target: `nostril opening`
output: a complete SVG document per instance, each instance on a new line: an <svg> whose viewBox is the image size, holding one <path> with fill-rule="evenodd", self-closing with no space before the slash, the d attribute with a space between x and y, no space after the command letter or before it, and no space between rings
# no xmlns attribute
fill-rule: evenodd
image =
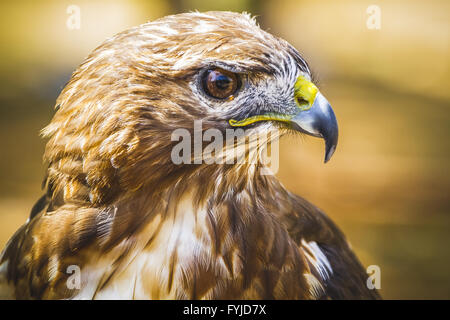
<svg viewBox="0 0 450 320"><path fill-rule="evenodd" d="M301 97L295 97L297 103L300 107L304 107L309 105L309 102L303 98Z"/></svg>

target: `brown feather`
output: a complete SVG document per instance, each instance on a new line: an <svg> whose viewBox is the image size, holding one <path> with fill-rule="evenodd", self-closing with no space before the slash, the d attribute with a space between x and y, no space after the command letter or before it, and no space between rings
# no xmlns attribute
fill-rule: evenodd
<svg viewBox="0 0 450 320"><path fill-rule="evenodd" d="M269 83L286 78L292 62L304 72L309 72L306 63L288 43L261 30L250 16L226 12L192 13L171 16L127 30L113 37L94 50L75 72L55 103L58 108L52 121L42 132L48 140L44 157L49 164L46 182L47 194L32 211L29 221L14 235L2 254L0 263L5 269L2 290L11 297L25 299L95 298L262 299L359 298L378 298L378 294L365 286L366 274L341 233L325 214L303 199L287 192L275 177L261 174L262 166L248 162L239 165L221 164L175 165L169 156L175 143L169 139L173 130L183 127L193 133L193 120L203 119L203 129L216 128L223 132L228 128L226 108L237 108L238 98L212 108L193 92L196 74L209 63L217 61L230 64L248 77L249 83ZM73 264L81 268L81 289L69 289L67 268ZM314 265L321 251L332 266L328 279ZM247 137L257 133L258 127L248 130Z"/></svg>

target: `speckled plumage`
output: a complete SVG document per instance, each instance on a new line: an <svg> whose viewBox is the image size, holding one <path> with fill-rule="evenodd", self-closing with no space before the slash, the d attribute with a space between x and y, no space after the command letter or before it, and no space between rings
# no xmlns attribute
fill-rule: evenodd
<svg viewBox="0 0 450 320"><path fill-rule="evenodd" d="M113 37L94 50L75 72L57 100L57 113L42 134L49 139L44 156L49 165L45 182L46 194L33 208L29 221L20 228L5 248L0 261L0 296L24 299L96 298L151 299L260 299L378 298L378 294L366 287L367 275L338 229L321 211L303 199L288 192L273 175L261 175L262 165L250 163L230 164L174 164L169 156L174 144L169 137L176 128L193 129L193 120L202 120L203 129L216 128L222 132L229 128L228 120L271 111L293 112L292 93L295 80L300 74L310 78L310 70L297 51L286 42L261 30L249 15L224 12L207 12L170 16L128 30ZM215 101L207 98L198 88L199 71L210 66L224 67L245 76L245 84L233 100ZM67 268L72 264L81 268L81 288L72 290L67 287ZM262 131L280 130L282 134L289 129L267 121L248 128L246 136L251 137ZM263 147L256 142L254 149Z"/></svg>

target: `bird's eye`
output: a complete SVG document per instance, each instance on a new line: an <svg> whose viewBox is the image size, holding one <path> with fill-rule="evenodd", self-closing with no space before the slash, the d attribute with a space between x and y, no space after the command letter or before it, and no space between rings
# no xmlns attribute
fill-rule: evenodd
<svg viewBox="0 0 450 320"><path fill-rule="evenodd" d="M232 72L221 69L215 68L217 69L211 69L206 71L203 76L202 81L203 90L210 96L214 98L221 99L231 98L237 90L239 86L239 79L238 75Z"/></svg>

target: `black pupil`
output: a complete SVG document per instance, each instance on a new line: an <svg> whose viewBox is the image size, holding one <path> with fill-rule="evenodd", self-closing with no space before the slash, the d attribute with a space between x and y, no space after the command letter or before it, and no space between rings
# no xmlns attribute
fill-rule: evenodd
<svg viewBox="0 0 450 320"><path fill-rule="evenodd" d="M222 74L219 74L215 79L215 83L218 89L223 90L224 90L228 89L230 84L231 80L230 78Z"/></svg>

